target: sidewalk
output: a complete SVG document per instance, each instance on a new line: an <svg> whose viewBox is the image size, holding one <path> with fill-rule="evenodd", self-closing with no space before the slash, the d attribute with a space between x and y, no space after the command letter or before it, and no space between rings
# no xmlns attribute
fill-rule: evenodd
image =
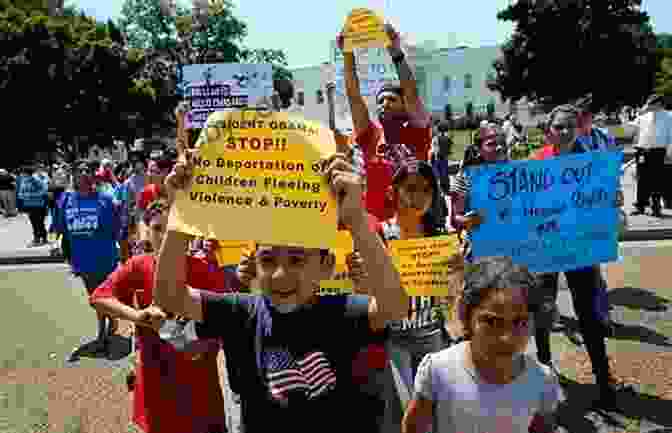
<svg viewBox="0 0 672 433"><path fill-rule="evenodd" d="M634 177L635 169L634 165L627 169L622 178L622 182L624 197L624 205L623 209L628 216L628 229L622 241L642 241L672 239L672 210L662 209L663 217L657 218L651 216L649 209L647 214L634 216L629 215L634 209L634 205L636 194L636 180ZM666 182L662 178L660 182Z"/></svg>
<svg viewBox="0 0 672 433"><path fill-rule="evenodd" d="M52 248L51 244L38 247L27 247L32 239L32 229L28 218L26 214L21 214L13 218L8 218L0 217L0 265L8 265L38 263L46 263L63 262L63 257L53 257L50 252ZM46 227L49 228L50 218L46 218Z"/></svg>

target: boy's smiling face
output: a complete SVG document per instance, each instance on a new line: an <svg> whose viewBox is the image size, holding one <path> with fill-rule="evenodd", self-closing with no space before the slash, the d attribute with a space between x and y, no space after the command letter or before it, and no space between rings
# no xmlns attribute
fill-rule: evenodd
<svg viewBox="0 0 672 433"><path fill-rule="evenodd" d="M310 300L314 294L315 282L319 285L319 281L330 278L333 273L333 265L328 261L323 260L319 249L309 249L298 247L276 246L260 246L256 252L257 281L264 294L270 296L273 305L286 304L304 304Z"/></svg>

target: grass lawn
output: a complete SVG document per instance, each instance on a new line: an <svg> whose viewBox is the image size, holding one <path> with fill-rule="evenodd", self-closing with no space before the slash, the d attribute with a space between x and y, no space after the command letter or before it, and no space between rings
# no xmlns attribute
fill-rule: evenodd
<svg viewBox="0 0 672 433"><path fill-rule="evenodd" d="M93 337L96 333L96 315L88 304L83 287L79 279L73 279L64 267L59 269L14 271L0 271L0 290L2 297L0 312L4 325L0 331L2 346L0 350L0 433L74 433L82 431L78 428L79 418L67 415L79 412L79 402L103 399L110 394L104 384L114 383L120 386L124 384L126 370L122 368L106 368L101 370L110 374L100 377L100 360L82 357L75 368L66 368L65 360L72 351L82 343L82 337ZM55 422L62 427L47 429L46 424ZM60 394L67 394L64 400L53 404ZM58 412L67 419L55 421L59 416ZM65 375L65 379L58 379L56 375ZM122 428L114 433L125 433ZM60 405L60 409L53 408Z"/></svg>
<svg viewBox="0 0 672 433"><path fill-rule="evenodd" d="M4 299L0 304L0 313L6 325L0 331L0 339L3 343L3 348L0 353L3 368L51 368L64 360L62 356L50 359L49 355L66 353L79 345L82 336L96 336L96 322L95 313L88 304L82 284L79 279L73 279L65 268L52 270L35 270L0 272L0 290Z"/></svg>

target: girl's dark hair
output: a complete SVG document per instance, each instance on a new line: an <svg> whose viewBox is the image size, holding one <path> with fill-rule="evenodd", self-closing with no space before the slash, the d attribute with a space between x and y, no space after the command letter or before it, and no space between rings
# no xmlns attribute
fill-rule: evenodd
<svg viewBox="0 0 672 433"><path fill-rule="evenodd" d="M513 264L510 258L504 257L490 257L479 260L477 263L465 265L463 293L459 302L458 311L460 320L464 323L465 338L471 338L470 322L473 312L493 291L520 288L524 289L525 295L529 300L529 292L535 290L538 280L523 266Z"/></svg>
<svg viewBox="0 0 672 433"><path fill-rule="evenodd" d="M389 92L397 94L399 97L403 98L404 96L403 88L399 85L395 84L391 84L387 83L389 84L385 84L377 91L376 96L376 101L377 101L380 95L384 92Z"/></svg>
<svg viewBox="0 0 672 433"><path fill-rule="evenodd" d="M417 173L430 181L433 190L432 195L432 204L428 211L423 215L422 220L425 236L436 236L441 234L445 231L447 212L446 203L442 196L442 192L437 178L431 165L424 161L417 161ZM395 189L408 177L408 170L403 170L399 175L395 177L393 185Z"/></svg>

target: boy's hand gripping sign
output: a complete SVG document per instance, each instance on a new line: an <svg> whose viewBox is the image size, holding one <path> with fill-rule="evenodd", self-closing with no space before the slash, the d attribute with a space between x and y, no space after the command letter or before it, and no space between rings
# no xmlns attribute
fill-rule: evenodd
<svg viewBox="0 0 672 433"><path fill-rule="evenodd" d="M286 245L313 248L332 248L335 244L337 229L337 210L336 203L323 175L323 160L335 153L336 148L333 133L316 122L309 121L294 113L286 113L251 111L214 112L210 117L197 142L198 152L193 161L193 179L188 190L178 192L169 218L169 228L189 234L223 240L253 241L273 245Z"/></svg>

